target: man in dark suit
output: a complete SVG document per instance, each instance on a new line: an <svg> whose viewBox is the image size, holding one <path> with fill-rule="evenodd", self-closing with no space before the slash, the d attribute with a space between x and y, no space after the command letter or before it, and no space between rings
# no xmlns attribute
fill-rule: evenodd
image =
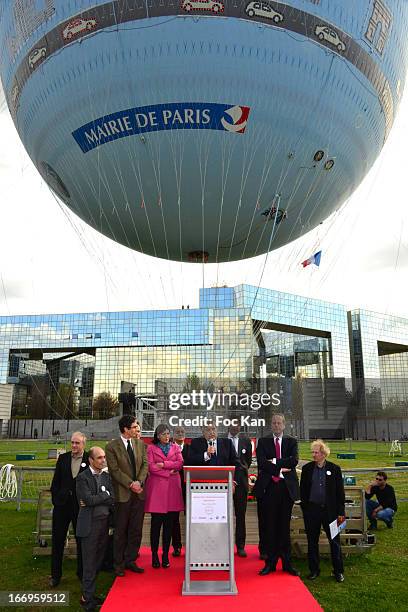
<svg viewBox="0 0 408 612"><path fill-rule="evenodd" d="M145 445L141 440L136 438L137 422L133 415L123 415L118 422L121 434L119 438L108 443L105 450L107 462L115 493L114 565L116 576L124 577L126 568L135 573L143 573L144 569L138 566L135 561L138 555L141 541L144 515L144 494L143 487L147 474L148 465Z"/></svg>
<svg viewBox="0 0 408 612"><path fill-rule="evenodd" d="M241 466L231 440L226 438L218 438L217 433L217 429L215 425L210 424L203 427L203 437L193 439L190 444L189 461L189 465L235 466L235 485L239 474Z"/></svg>
<svg viewBox="0 0 408 612"><path fill-rule="evenodd" d="M264 576L276 570L277 560L281 557L283 570L292 575L299 576L298 572L291 563L290 523L293 504L299 497L299 487L296 469L298 461L298 446L295 438L283 435L285 424L285 417L281 414L273 414L272 419L272 430L273 436L262 438L258 441L257 451L258 477L254 489L255 494L259 502L265 530L265 538L260 538L266 542L267 557L264 568L260 571L260 575Z"/></svg>
<svg viewBox="0 0 408 612"><path fill-rule="evenodd" d="M106 464L105 452L100 447L92 447L89 452L89 468L79 474L76 483L77 498L80 506L77 524L76 536L81 539L83 560L82 597L79 604L87 611L93 611L100 602L95 596L96 576L102 564L108 542L110 520L113 512L114 502L114 494L111 479L107 472L102 471Z"/></svg>
<svg viewBox="0 0 408 612"><path fill-rule="evenodd" d="M343 567L343 562L340 544L340 537L338 533L332 540L329 524L336 520L339 526L345 521L345 495L341 470L339 466L327 461L330 451L329 447L321 440L316 440L311 445L313 461L304 465L302 470L300 487L302 507L306 532L308 541L308 560L310 573L308 577L312 581L320 575L319 558L319 539L321 527L323 526L330 544L331 556L335 578L337 582L344 582Z"/></svg>
<svg viewBox="0 0 408 612"><path fill-rule="evenodd" d="M53 507L52 526L52 540L51 577L49 583L51 587L56 587L60 582L62 574L62 565L65 541L70 523L72 523L75 532L79 508L76 493L75 482L77 475L88 467L88 455L85 450L86 437L80 432L74 432L71 437L71 451L60 455L57 461L51 485L51 491ZM77 576L82 581L82 558L80 542L77 538Z"/></svg>
<svg viewBox="0 0 408 612"><path fill-rule="evenodd" d="M188 460L190 446L185 443L186 432L184 426L178 426L174 428L173 437L173 441L180 447L183 459L183 465L189 465ZM182 547L180 521L179 512L175 512L174 515L172 530L172 541L173 551L172 555L176 557L180 556ZM186 503L186 488L184 478L184 472L181 468L180 475L184 506Z"/></svg>
<svg viewBox="0 0 408 612"><path fill-rule="evenodd" d="M240 463L241 468L237 475L237 486L234 493L234 507L236 522L236 530L235 537L238 556L243 557L248 556L245 550L246 532L245 515L246 515L248 491L249 486L248 481L248 471L252 461L252 445L249 437L240 437L240 425L230 425L228 431L228 437L232 442Z"/></svg>

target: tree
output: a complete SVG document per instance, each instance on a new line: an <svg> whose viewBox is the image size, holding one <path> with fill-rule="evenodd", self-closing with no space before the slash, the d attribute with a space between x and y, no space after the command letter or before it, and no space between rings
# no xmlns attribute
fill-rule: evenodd
<svg viewBox="0 0 408 612"><path fill-rule="evenodd" d="M105 419L113 417L118 414L119 406L119 401L115 398L108 392L102 392L94 398L93 404L92 408L93 418L98 419Z"/></svg>
<svg viewBox="0 0 408 612"><path fill-rule="evenodd" d="M196 373L194 373L187 376L183 387L183 393L191 393L191 391L195 390L199 391L201 388L201 384L200 379Z"/></svg>
<svg viewBox="0 0 408 612"><path fill-rule="evenodd" d="M53 394L52 402L54 411L56 418L66 419L69 418L76 418L77 414L77 406L75 394L75 389L72 385L65 383L60 383L57 390Z"/></svg>

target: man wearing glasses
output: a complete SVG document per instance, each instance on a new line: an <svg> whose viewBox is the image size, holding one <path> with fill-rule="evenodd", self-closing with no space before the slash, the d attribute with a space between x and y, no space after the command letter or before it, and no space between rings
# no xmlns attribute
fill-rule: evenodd
<svg viewBox="0 0 408 612"><path fill-rule="evenodd" d="M124 577L126 568L135 573L143 573L144 569L138 566L135 561L138 555L142 534L144 511L144 494L143 487L147 472L147 461L146 448L143 442L136 437L137 431L140 427L133 415L123 415L119 421L120 437L107 444L105 451L108 467L115 493L115 502L114 558L115 576Z"/></svg>
<svg viewBox="0 0 408 612"><path fill-rule="evenodd" d="M397 510L397 506L394 488L387 483L387 474L383 471L378 471L375 480L369 484L365 490L366 508L366 512L370 522L369 527L370 530L377 529L377 519L381 520L385 522L387 528L391 529L393 526L393 521L394 515ZM371 499L375 494L377 501Z"/></svg>

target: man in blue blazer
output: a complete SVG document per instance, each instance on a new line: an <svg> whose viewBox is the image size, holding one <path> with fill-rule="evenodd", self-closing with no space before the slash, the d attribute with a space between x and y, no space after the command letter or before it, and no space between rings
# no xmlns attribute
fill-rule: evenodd
<svg viewBox="0 0 408 612"><path fill-rule="evenodd" d="M260 571L260 575L264 576L276 570L277 561L281 557L283 570L294 576L299 576L298 571L291 565L290 523L292 510L294 501L299 499L299 485L296 470L296 466L298 462L298 447L296 438L283 435L285 427L285 417L281 414L273 414L272 419L272 436L259 439L257 449L258 477L254 488L254 492L259 502L265 534L260 534L260 538L265 544L267 557L264 568Z"/></svg>
<svg viewBox="0 0 408 612"><path fill-rule="evenodd" d="M76 490L80 508L78 517L76 534L81 540L83 559L82 597L80 603L83 608L88 611L94 610L99 602L95 597L96 577L104 558L106 549L108 543L109 529L114 506L114 495L112 483L109 475L106 471L102 471L106 464L105 452L100 447L92 447L89 452L89 467L79 475L76 481Z"/></svg>

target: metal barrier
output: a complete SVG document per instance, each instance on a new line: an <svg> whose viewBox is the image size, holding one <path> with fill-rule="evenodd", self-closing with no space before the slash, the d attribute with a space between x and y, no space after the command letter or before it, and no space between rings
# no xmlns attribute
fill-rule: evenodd
<svg viewBox="0 0 408 612"><path fill-rule="evenodd" d="M21 467L12 466L12 471L15 474L17 482L17 488L10 497L5 496L0 501L11 501L15 500L17 505L16 509L19 511L22 503L37 503L38 501L40 491L51 488L50 487L55 467L31 467L27 466Z"/></svg>
<svg viewBox="0 0 408 612"><path fill-rule="evenodd" d="M20 510L22 503L37 503L40 491L50 489L52 479L55 467L47 467L13 466L12 469L16 476L17 482L17 493L11 497L5 497L0 501L11 501L16 500L17 510ZM378 471L385 471L388 473L394 472L395 474L408 472L408 466L401 466L395 467L388 466L384 467L367 467L361 468L349 467L341 469L345 475L375 473ZM399 497L399 501L406 501L401 499Z"/></svg>

